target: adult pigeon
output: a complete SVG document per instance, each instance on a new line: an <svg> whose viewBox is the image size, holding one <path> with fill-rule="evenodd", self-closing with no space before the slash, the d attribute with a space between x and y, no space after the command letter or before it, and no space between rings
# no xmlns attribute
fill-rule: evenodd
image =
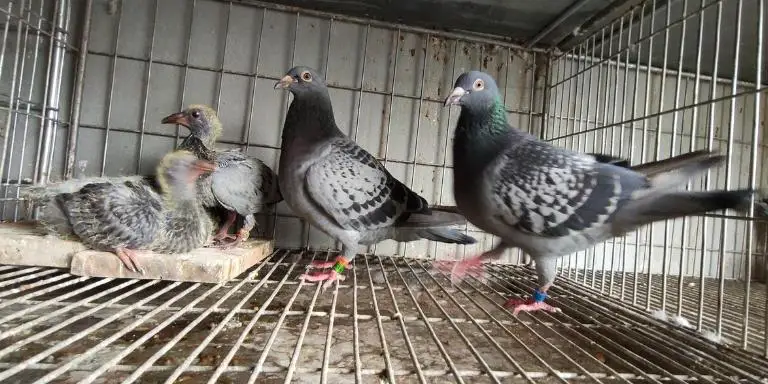
<svg viewBox="0 0 768 384"><path fill-rule="evenodd" d="M486 73L472 70L459 76L445 105L459 105L461 110L454 137L454 193L458 208L470 222L485 231L500 237L501 243L490 251L458 263L454 269L454 278L461 278L468 268L480 265L481 261L498 258L507 247L519 247L535 260L539 286L531 299L524 301L511 299L506 305L514 306L514 312L542 310L555 311L560 310L545 303L547 292L554 282L558 258L590 247L607 239L625 234L643 225L662 220L731 208L739 208L748 204L753 191L749 190L693 192L677 190L697 174L720 163L724 157L711 154L693 154L686 160L670 168L671 161L659 166L636 170L602 161L594 156L555 147L509 125L505 109L494 79Z"/></svg>
<svg viewBox="0 0 768 384"><path fill-rule="evenodd" d="M40 219L42 225L50 233L79 240L92 249L114 252L128 270L143 273L142 269L135 259L135 250L149 250L161 253L171 254L188 252L204 245L213 227L212 223L197 197L195 178L214 169L215 164L198 159L193 153L185 151L175 151L166 155L159 164L155 178L141 176L91 179L67 181L57 185L32 187L25 191L25 197L42 208Z"/></svg>
<svg viewBox="0 0 768 384"><path fill-rule="evenodd" d="M231 247L247 239L251 230L256 224L255 214L275 205L282 200L275 172L260 160L248 155L237 149L218 151L213 148L222 131L222 125L215 111L207 105L190 105L187 109L163 118L162 124L178 124L186 127L191 131L178 148L193 151L199 158L216 162L217 169L209 175L201 177L197 183L203 205L209 208L222 207L227 210L227 218L214 237L214 240L221 241L228 239L235 240L223 246ZM227 234L238 214L244 217L244 223L235 236Z"/></svg>
<svg viewBox="0 0 768 384"><path fill-rule="evenodd" d="M327 287L332 281L340 277L350 261L355 257L358 244L370 245L388 239L404 242L425 239L446 243L471 244L476 240L448 226L466 223L464 216L446 210L430 209L425 199L418 195L392 176L379 161L340 131L336 124L328 90L321 75L311 68L300 66L293 68L275 85L275 89L288 89L294 96L287 113L283 129L278 181L285 200L294 212L343 244L342 253L335 262L315 263L316 267L333 267L330 271L304 275L300 278L312 281L326 281L322 286Z"/></svg>

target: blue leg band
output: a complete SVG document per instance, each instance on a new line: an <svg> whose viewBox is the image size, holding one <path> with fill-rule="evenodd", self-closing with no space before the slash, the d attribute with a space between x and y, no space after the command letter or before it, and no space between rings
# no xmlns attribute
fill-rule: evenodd
<svg viewBox="0 0 768 384"><path fill-rule="evenodd" d="M547 294L536 289L534 292L534 301L537 302L542 302L547 298Z"/></svg>

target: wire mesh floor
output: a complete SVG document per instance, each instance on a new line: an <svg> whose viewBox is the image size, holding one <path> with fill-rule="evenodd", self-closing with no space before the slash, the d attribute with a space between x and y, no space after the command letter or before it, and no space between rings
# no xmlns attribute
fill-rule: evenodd
<svg viewBox="0 0 768 384"><path fill-rule="evenodd" d="M551 300L564 309L562 313L521 314L518 319L501 306L510 294L528 294L534 285L533 274L523 266L489 265L487 280L470 279L456 286L422 260L359 255L346 280L322 293L318 284L300 284L297 279L311 259L334 258L334 253L277 250L268 261L255 267L238 279L223 285L78 277L50 268L0 266L0 382L111 383L115 382L258 383L289 382L367 383L386 382L538 382L763 382L768 374L768 362L751 353L705 341L692 330L664 324L619 300L565 279L559 279ZM763 340L764 286L752 285L759 306L754 310L752 338ZM699 297L684 297L683 312L695 310ZM658 300L660 281L652 286L651 300ZM638 297L644 300L646 287L638 282ZM723 311L726 321L740 311ZM621 278L614 275L615 295ZM733 331L725 320L724 334ZM674 291L667 302L676 304Z"/></svg>

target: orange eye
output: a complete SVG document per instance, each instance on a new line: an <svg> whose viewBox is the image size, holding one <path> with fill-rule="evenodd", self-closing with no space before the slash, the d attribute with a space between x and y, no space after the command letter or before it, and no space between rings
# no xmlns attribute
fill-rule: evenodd
<svg viewBox="0 0 768 384"><path fill-rule="evenodd" d="M312 75L307 71L303 71L305 72L302 72L301 76L304 81L312 81Z"/></svg>

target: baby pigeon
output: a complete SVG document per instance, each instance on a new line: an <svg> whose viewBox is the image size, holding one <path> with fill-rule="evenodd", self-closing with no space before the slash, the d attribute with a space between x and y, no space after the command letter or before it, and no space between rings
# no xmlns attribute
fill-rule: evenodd
<svg viewBox="0 0 768 384"><path fill-rule="evenodd" d="M215 167L213 163L201 160L189 151L176 151L165 155L157 167L156 186L151 183L153 178L140 176L92 179L88 182L73 180L56 185L31 188L25 193L25 197L42 208L40 220L44 228L53 234L70 237L79 240L92 249L114 252L130 271L144 273L135 259L135 250L149 250L161 253L171 254L188 252L204 245L214 225L197 198L195 179L202 174L212 171Z"/></svg>
<svg viewBox="0 0 768 384"><path fill-rule="evenodd" d="M720 163L724 158L710 153L690 155L677 162L672 161L636 169L613 164L605 159L556 147L509 125L505 109L494 79L486 73L472 70L459 76L445 105L461 105L454 141L454 192L457 206L470 222L487 232L501 237L501 243L490 251L458 263L454 270L454 277L461 277L470 266L479 266L482 260L497 259L507 247L519 247L535 260L539 283L532 299L524 301L511 300L506 304L514 306L514 312L541 310L555 311L559 309L544 303L548 290L554 283L558 258L590 247L605 240L628 233L644 225L658 221L731 208L739 208L749 204L753 190L717 191L679 191L692 177Z"/></svg>
<svg viewBox="0 0 768 384"><path fill-rule="evenodd" d="M343 244L342 255L335 262L315 264L324 267L334 266L332 270L302 276L302 280L325 281L323 288L338 278L356 254L358 244L371 245L387 239L402 241L425 239L447 243L472 244L476 240L448 226L466 223L460 214L429 208L426 200L395 179L378 160L341 132L336 124L328 90L321 75L310 67L293 67L276 85L274 89L287 89L294 95L284 123L279 170L279 184L286 201L294 212Z"/></svg>
<svg viewBox="0 0 768 384"><path fill-rule="evenodd" d="M162 124L178 124L186 127L191 131L178 148L193 151L199 158L216 162L217 169L209 175L201 177L198 182L198 188L203 205L209 208L222 207L227 210L227 218L214 237L218 241L234 239L224 247L231 247L248 239L251 230L256 224L255 213L263 212L267 208L282 201L276 174L260 160L244 153L238 149L218 151L213 148L222 131L222 125L215 111L207 105L190 105L187 109L163 118ZM244 216L244 224L234 237L228 234L229 229L237 218L237 214Z"/></svg>

